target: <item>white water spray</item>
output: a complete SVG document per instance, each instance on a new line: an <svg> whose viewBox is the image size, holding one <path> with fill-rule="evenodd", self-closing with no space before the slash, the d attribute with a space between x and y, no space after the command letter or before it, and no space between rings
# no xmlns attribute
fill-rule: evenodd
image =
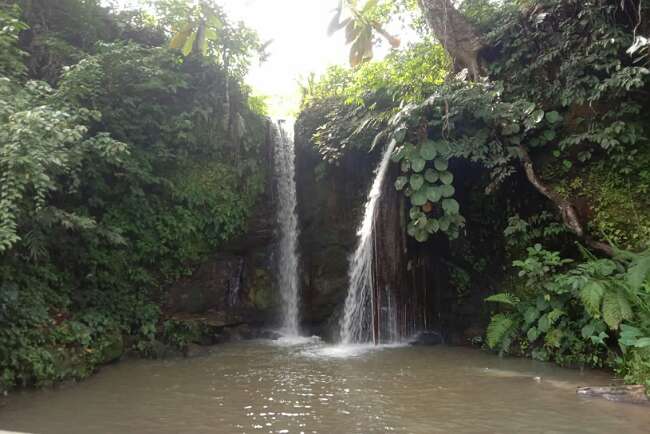
<svg viewBox="0 0 650 434"><path fill-rule="evenodd" d="M295 155L294 142L290 128L285 121L278 121L277 127L273 129L275 150L274 154L275 166L275 176L277 185L278 201L276 216L280 232L278 267L278 281L283 304L283 312L282 333L286 336L294 337L299 336L299 313L298 266L299 260L297 251L298 229L298 221L296 211Z"/></svg>
<svg viewBox="0 0 650 434"><path fill-rule="evenodd" d="M372 315L368 308L373 308L371 293L374 287L375 235L375 226L377 207L381 197L383 184L389 165L391 155L396 145L395 141L391 140L382 157L365 206L364 216L358 232L358 243L350 265L348 294L345 302L344 313L341 323L341 344L347 344L365 342L371 339L377 342L377 337L373 335Z"/></svg>

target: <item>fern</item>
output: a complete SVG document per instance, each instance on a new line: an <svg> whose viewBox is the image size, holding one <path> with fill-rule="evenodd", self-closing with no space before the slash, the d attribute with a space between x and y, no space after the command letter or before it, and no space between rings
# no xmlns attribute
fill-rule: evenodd
<svg viewBox="0 0 650 434"><path fill-rule="evenodd" d="M597 318L600 316L600 308L602 299L605 292L605 289L603 285L597 281L592 280L585 285L580 291L580 298L585 307L585 308L590 315Z"/></svg>
<svg viewBox="0 0 650 434"><path fill-rule="evenodd" d="M486 332L486 337L489 347L493 349L501 344L509 335L516 325L515 319L510 314L497 314L492 317Z"/></svg>
<svg viewBox="0 0 650 434"><path fill-rule="evenodd" d="M626 278L627 282L631 289L635 291L639 290L649 275L650 271L650 255L644 254L645 255L640 255L635 258L629 268L626 274Z"/></svg>
<svg viewBox="0 0 650 434"><path fill-rule="evenodd" d="M619 289L615 291L610 291L605 294L602 307L603 313L603 319L608 326L613 330L617 330L622 321L632 319L633 315L632 309L626 296L622 289Z"/></svg>
<svg viewBox="0 0 650 434"><path fill-rule="evenodd" d="M485 299L487 301L501 303L506 304L511 306L515 306L521 301L518 297L512 294L505 292L507 293L500 293L490 296Z"/></svg>

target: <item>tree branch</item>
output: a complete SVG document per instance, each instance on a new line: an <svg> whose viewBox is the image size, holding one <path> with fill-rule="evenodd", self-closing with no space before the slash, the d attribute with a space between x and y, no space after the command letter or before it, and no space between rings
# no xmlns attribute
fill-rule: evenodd
<svg viewBox="0 0 650 434"><path fill-rule="evenodd" d="M457 72L467 67L474 80L478 80L479 76L484 72L479 60L479 53L484 45L478 32L454 6L451 0L418 0L427 22L434 35L443 46L453 60L454 68Z"/></svg>
<svg viewBox="0 0 650 434"><path fill-rule="evenodd" d="M611 245L595 240L585 232L574 205L568 200L564 198L555 191L546 185L536 174L532 160L528 152L524 146L518 145L518 151L528 180L538 191L553 202L558 209L564 223L574 234L583 239L588 246L605 254L610 257L614 255L614 251Z"/></svg>

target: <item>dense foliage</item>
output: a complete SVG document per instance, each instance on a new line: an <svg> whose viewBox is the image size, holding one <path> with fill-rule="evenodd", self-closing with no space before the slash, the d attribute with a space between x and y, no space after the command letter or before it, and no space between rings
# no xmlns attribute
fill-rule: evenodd
<svg viewBox="0 0 650 434"><path fill-rule="evenodd" d="M223 57L195 55L184 57L182 51L166 48L169 37L164 24L142 14L113 15L94 1L58 0L45 5L34 1L0 8L0 257L0 389L21 385L43 385L62 379L87 376L98 364L113 360L129 348L149 355L157 339L171 334L160 322L164 285L190 272L193 266L223 243L242 232L263 187L264 169L259 154L265 139L265 119L249 107L247 91L241 80L258 42L251 31L240 27L230 35L229 47L240 46L228 68L222 64ZM85 14L102 18L95 28L68 26L71 21L83 22ZM38 14L38 25L31 21Z"/></svg>
<svg viewBox="0 0 650 434"><path fill-rule="evenodd" d="M485 195L497 195L500 191L536 193L537 197L510 196L484 210L486 220L497 220L487 242L498 244L506 260L502 286L507 292L487 299L508 307L493 317L486 343L504 353L517 353L568 364L616 367L629 381L648 382L650 361L647 344L649 336L647 250L650 240L647 224L650 218L647 133L650 78L645 51L648 26L647 8L636 2L542 0L493 2L481 0L466 0L458 10L483 33L485 77L475 81L465 72L449 73L450 62L436 61L435 81L418 80L419 74L402 74L401 92L390 93L396 87L381 81L366 81L366 71L385 67L395 55L373 67L365 65L351 71L332 70L306 94L304 111L321 111L323 122L312 138L325 160L335 163L350 144L370 149L394 141L393 159L402 169L394 184L408 199L406 232L423 244L441 233L456 241L451 250L473 255L462 247L470 239L484 239L482 222L463 212L476 206L461 199L483 201L475 191L459 196L459 174L477 170ZM575 244L576 240L598 248L596 254L615 252L604 259ZM466 280L454 267L451 282L466 287ZM419 55L415 64L399 63L413 72L426 63ZM510 220L500 221L502 209L510 213Z"/></svg>

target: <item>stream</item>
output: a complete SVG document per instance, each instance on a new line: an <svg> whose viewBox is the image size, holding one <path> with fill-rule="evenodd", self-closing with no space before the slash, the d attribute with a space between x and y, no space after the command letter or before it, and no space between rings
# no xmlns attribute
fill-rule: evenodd
<svg viewBox="0 0 650 434"><path fill-rule="evenodd" d="M213 347L208 355L194 358L165 360L130 360L103 368L100 373L83 382L49 390L20 392L6 398L0 409L0 429L42 434L291 433L607 433L647 433L650 425L650 412L647 407L576 397L575 388L581 385L606 385L612 378L604 372L562 369L555 365L520 359L505 359L474 349L455 347L372 346L368 345L330 346L315 338L285 341L249 341Z"/></svg>

